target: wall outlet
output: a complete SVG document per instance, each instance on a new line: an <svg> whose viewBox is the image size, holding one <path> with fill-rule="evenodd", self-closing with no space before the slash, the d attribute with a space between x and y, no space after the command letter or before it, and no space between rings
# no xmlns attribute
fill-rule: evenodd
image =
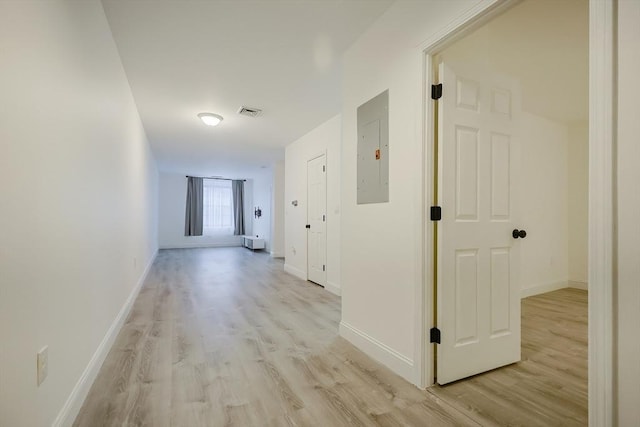
<svg viewBox="0 0 640 427"><path fill-rule="evenodd" d="M37 354L37 385L39 386L43 383L46 378L48 374L48 346L44 346Z"/></svg>

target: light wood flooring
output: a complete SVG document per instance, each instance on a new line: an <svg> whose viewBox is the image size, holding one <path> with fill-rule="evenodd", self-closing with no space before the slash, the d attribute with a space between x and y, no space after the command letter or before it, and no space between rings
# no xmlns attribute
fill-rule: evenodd
<svg viewBox="0 0 640 427"><path fill-rule="evenodd" d="M129 317L106 360L76 420L74 426L491 426L587 426L587 329L586 292L568 289L523 300L523 362L442 387L420 390L363 354L337 335L340 312L340 299L319 287L284 273L281 261L241 248L161 250Z"/></svg>

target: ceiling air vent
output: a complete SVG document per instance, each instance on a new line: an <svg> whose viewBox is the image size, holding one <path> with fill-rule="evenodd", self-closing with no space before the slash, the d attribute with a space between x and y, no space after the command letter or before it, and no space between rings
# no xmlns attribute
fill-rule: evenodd
<svg viewBox="0 0 640 427"><path fill-rule="evenodd" d="M243 106L238 110L238 114L250 117L257 117L263 114L261 109Z"/></svg>

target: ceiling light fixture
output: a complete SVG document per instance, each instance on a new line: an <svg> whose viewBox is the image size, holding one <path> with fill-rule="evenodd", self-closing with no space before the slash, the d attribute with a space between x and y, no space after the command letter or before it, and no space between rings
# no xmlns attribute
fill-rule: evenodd
<svg viewBox="0 0 640 427"><path fill-rule="evenodd" d="M217 114L202 112L204 113L199 113L198 116L206 125L211 126L217 126L223 119L223 117Z"/></svg>

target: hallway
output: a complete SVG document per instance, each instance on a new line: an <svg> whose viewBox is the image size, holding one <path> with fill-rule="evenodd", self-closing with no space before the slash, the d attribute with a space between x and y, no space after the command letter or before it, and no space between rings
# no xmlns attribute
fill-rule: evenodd
<svg viewBox="0 0 640 427"><path fill-rule="evenodd" d="M341 299L319 287L282 272L282 261L241 248L161 250L152 270L74 425L79 426L240 426L291 425L312 426L397 425L421 426L502 425L583 425L586 418L578 418L586 404L586 303L577 304L572 310L584 310L571 325L579 339L556 333L557 326L566 325L567 319L553 320L542 318L551 312L563 317L572 312L558 307L575 300L571 289L524 300L523 315L531 317L533 324L523 320L523 358L531 360L442 388L421 391L363 354L337 335ZM555 336L554 347L547 352L539 348L547 333ZM570 367L560 356L564 347L578 360ZM520 388L532 384L528 402L518 399ZM499 385L503 391L491 393L491 384ZM561 417L554 410L560 408L566 413ZM553 411L545 417L538 410ZM584 291L577 299L586 299Z"/></svg>

